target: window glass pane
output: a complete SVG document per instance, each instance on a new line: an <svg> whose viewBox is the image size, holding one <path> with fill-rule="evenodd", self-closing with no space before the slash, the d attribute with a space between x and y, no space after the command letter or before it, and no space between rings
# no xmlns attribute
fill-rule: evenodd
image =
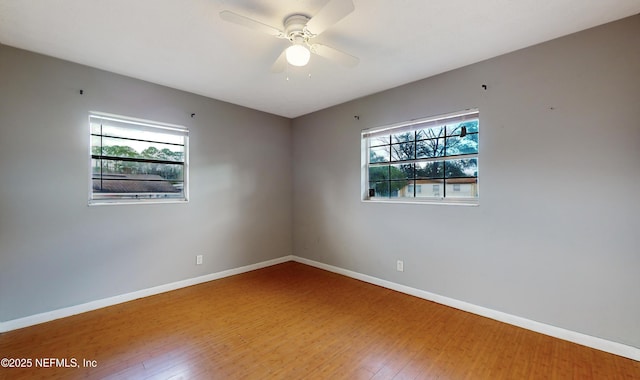
<svg viewBox="0 0 640 380"><path fill-rule="evenodd" d="M409 179L414 177L414 168L413 164L399 164L395 165L390 165L390 179Z"/></svg>
<svg viewBox="0 0 640 380"><path fill-rule="evenodd" d="M477 184L477 178L457 178L447 180L446 188L447 192L446 191L447 198L474 198L478 197Z"/></svg>
<svg viewBox="0 0 640 380"><path fill-rule="evenodd" d="M93 135L100 135L101 133L101 124L98 122L96 122L92 119L91 118L90 125L90 133Z"/></svg>
<svg viewBox="0 0 640 380"><path fill-rule="evenodd" d="M445 126L439 126L435 127L418 130L416 132L416 138L417 140L428 139L432 139L442 137L446 136L445 135Z"/></svg>
<svg viewBox="0 0 640 380"><path fill-rule="evenodd" d="M463 124L460 124L456 125L447 125L446 128L446 136L458 136L460 135L463 128Z"/></svg>
<svg viewBox="0 0 640 380"><path fill-rule="evenodd" d="M375 190L374 197L389 197L389 184L388 180L383 182L370 182L370 189L371 189Z"/></svg>
<svg viewBox="0 0 640 380"><path fill-rule="evenodd" d="M464 137L456 136L447 138L446 156L466 154L473 154L478 153L478 133L468 134Z"/></svg>
<svg viewBox="0 0 640 380"><path fill-rule="evenodd" d="M444 180L416 180L416 198L441 198L444 194L443 195L444 187Z"/></svg>
<svg viewBox="0 0 640 380"><path fill-rule="evenodd" d="M414 196L414 192L416 189L416 187L413 180L403 182L404 186L398 191L398 197L403 198L413 198Z"/></svg>
<svg viewBox="0 0 640 380"><path fill-rule="evenodd" d="M144 179L148 180L165 180L170 182L175 181L183 182L183 165L179 164L150 163L133 161L111 160L107 159L97 160L93 159L92 163L94 178L99 175L120 174L125 178L129 176L145 175L152 176ZM101 161L99 165L97 161Z"/></svg>
<svg viewBox="0 0 640 380"><path fill-rule="evenodd" d="M101 137L99 136L93 136L92 134L91 139L91 154L94 155L102 155L101 146Z"/></svg>
<svg viewBox="0 0 640 380"><path fill-rule="evenodd" d="M478 133L478 120L473 120L471 121L466 121L457 125L451 125L447 126L447 136L461 136L463 129L467 133Z"/></svg>
<svg viewBox="0 0 640 380"><path fill-rule="evenodd" d="M415 132L411 131L412 132L404 132L395 134L391 136L392 138L392 143L400 143L414 141L415 137Z"/></svg>
<svg viewBox="0 0 640 380"><path fill-rule="evenodd" d="M387 165L383 166L377 166L369 167L369 181L372 182L380 181L389 179L389 167L390 166Z"/></svg>
<svg viewBox="0 0 640 380"><path fill-rule="evenodd" d="M410 160L415 159L415 147L413 142L407 143L395 144L391 145L391 161L397 161Z"/></svg>
<svg viewBox="0 0 640 380"><path fill-rule="evenodd" d="M478 169L477 158L468 159L450 160L445 161L445 168L446 178L467 177L477 177L478 173Z"/></svg>
<svg viewBox="0 0 640 380"><path fill-rule="evenodd" d="M445 152L445 138L439 138L435 139L416 141L416 158L426 158L439 157L444 156Z"/></svg>
<svg viewBox="0 0 640 380"><path fill-rule="evenodd" d="M91 160L92 170L92 178L97 178L100 176L102 168L101 164L101 160L97 159L93 159Z"/></svg>
<svg viewBox="0 0 640 380"><path fill-rule="evenodd" d="M129 139L142 140L156 142L176 144L184 144L184 136L176 131L167 130L167 132L161 131L153 131L151 127L136 126L135 124L131 124L131 127L123 127L106 124L92 123L92 134L100 134L104 136L115 137L119 137Z"/></svg>
<svg viewBox="0 0 640 380"><path fill-rule="evenodd" d="M413 196L415 188L415 185L413 184L408 184L406 188L406 195L409 196Z"/></svg>
<svg viewBox="0 0 640 380"><path fill-rule="evenodd" d="M387 146L375 147L371 147L369 151L369 163L385 162L389 162L390 158L389 148L390 150L390 148L388 144Z"/></svg>
<svg viewBox="0 0 640 380"><path fill-rule="evenodd" d="M473 120L466 121L455 126L448 126L447 131L447 136L459 136L464 126L466 129L466 133L476 133L479 131L478 126L479 124L477 119Z"/></svg>
<svg viewBox="0 0 640 380"><path fill-rule="evenodd" d="M389 135L385 135L383 136L377 136L370 139L370 146L390 145L390 137Z"/></svg>
<svg viewBox="0 0 640 380"><path fill-rule="evenodd" d="M181 196L183 191L183 187L182 183L173 183L156 179L157 176L145 175L104 175L99 179L93 179L93 191L101 193L169 193Z"/></svg>
<svg viewBox="0 0 640 380"><path fill-rule="evenodd" d="M101 154L99 147L102 142L102 155L114 157L145 158L181 162L184 160L184 147L180 145L173 145L158 143L145 142L122 139L96 136L92 136L92 154Z"/></svg>
<svg viewBox="0 0 640 380"><path fill-rule="evenodd" d="M444 161L435 161L433 162L420 162L415 164L416 178L444 178Z"/></svg>
<svg viewBox="0 0 640 380"><path fill-rule="evenodd" d="M397 180L393 181L394 180L390 181L389 190L389 195L391 198L395 198L403 196L406 187L414 181L401 180Z"/></svg>

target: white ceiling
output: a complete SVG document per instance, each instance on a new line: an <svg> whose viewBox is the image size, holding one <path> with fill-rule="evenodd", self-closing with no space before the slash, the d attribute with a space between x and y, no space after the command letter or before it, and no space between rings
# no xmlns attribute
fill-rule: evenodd
<svg viewBox="0 0 640 380"><path fill-rule="evenodd" d="M281 29L283 20L288 14L301 13L313 16L328 0L187 0L0 0L0 43L56 57L287 117L295 117L483 60L581 30L640 13L640 0L353 0L355 11L317 37L314 42L326 44L359 57L361 62L354 68L346 68L317 56L305 68L289 68L285 73L273 74L269 68L289 42L221 20L218 13L223 10L231 10Z"/></svg>

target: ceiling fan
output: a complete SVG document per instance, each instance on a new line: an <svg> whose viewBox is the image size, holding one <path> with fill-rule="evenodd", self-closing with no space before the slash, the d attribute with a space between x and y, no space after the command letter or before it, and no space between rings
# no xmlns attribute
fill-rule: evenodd
<svg viewBox="0 0 640 380"><path fill-rule="evenodd" d="M271 68L271 72L281 72L285 70L288 63L294 66L304 66L309 62L311 53L352 68L357 65L360 60L356 57L329 46L310 42L317 36L355 10L352 0L330 0L312 17L299 13L288 16L284 21L282 30L228 10L220 11L220 17L224 20L236 24L283 39L287 39L292 43L279 56Z"/></svg>

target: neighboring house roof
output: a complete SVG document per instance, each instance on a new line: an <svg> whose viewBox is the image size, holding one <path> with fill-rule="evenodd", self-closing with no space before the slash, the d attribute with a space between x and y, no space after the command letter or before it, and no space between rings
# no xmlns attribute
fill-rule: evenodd
<svg viewBox="0 0 640 380"><path fill-rule="evenodd" d="M111 193L168 193L179 192L180 190L172 185L170 182L158 175L120 174L109 174L102 175L102 179L93 179L93 189L96 192Z"/></svg>
<svg viewBox="0 0 640 380"><path fill-rule="evenodd" d="M469 178L450 178L446 180L447 183L452 184L456 184L473 183L477 183L477 178L473 177Z"/></svg>

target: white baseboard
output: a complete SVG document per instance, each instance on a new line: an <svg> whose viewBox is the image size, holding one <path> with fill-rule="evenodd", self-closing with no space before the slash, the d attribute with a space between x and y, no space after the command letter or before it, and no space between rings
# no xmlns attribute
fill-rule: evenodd
<svg viewBox="0 0 640 380"><path fill-rule="evenodd" d="M384 280L371 276L300 257L293 256L294 261L322 269L393 290L431 301L502 322L520 327L536 332L582 345L634 360L640 361L640 348L634 347L573 331L539 322L472 304L403 285Z"/></svg>
<svg viewBox="0 0 640 380"><path fill-rule="evenodd" d="M293 260L293 256L285 256L279 258L245 266L171 283L124 294L81 304L12 320L0 322L0 333L18 329L86 312L146 297L194 285L266 267Z"/></svg>
<svg viewBox="0 0 640 380"><path fill-rule="evenodd" d="M579 344L634 360L640 361L640 348L634 347L573 331L546 324L439 295L356 272L296 256L290 255L275 259L176 282L90 302L65 308L3 322L0 322L0 333L18 329L102 308L186 287L290 261L294 261L363 281L441 304L547 335Z"/></svg>

